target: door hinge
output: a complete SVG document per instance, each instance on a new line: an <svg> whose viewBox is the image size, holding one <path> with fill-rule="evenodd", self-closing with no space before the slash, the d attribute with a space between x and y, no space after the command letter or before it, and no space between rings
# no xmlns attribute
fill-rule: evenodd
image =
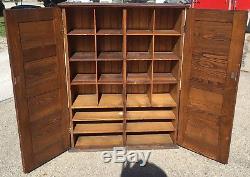
<svg viewBox="0 0 250 177"><path fill-rule="evenodd" d="M179 90L181 90L181 85L182 87L181 81L180 79L179 84Z"/></svg>
<svg viewBox="0 0 250 177"><path fill-rule="evenodd" d="M69 131L70 135L71 134L71 130L72 130L70 126Z"/></svg>

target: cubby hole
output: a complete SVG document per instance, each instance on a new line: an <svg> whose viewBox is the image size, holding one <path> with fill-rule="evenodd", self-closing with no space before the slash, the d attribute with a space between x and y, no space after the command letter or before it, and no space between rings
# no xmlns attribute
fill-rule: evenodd
<svg viewBox="0 0 250 177"><path fill-rule="evenodd" d="M98 105L98 100L96 86L95 84L88 84L86 85L75 85L71 86L71 94L72 104L71 108L73 109L90 108L97 107Z"/></svg>
<svg viewBox="0 0 250 177"><path fill-rule="evenodd" d="M103 7L105 8L96 8L96 23L97 35L122 35L122 12L123 12L122 8L107 8Z"/></svg>
<svg viewBox="0 0 250 177"><path fill-rule="evenodd" d="M141 34L139 35L146 34L152 34L153 30L153 8L128 8L127 11L127 35L134 35Z"/></svg>
<svg viewBox="0 0 250 177"><path fill-rule="evenodd" d="M151 101L152 107L162 107L175 108L177 105L178 101L177 94L178 88L177 84L155 84L153 85L152 96L152 103Z"/></svg>
<svg viewBox="0 0 250 177"><path fill-rule="evenodd" d="M69 36L68 39L68 54L71 62L78 61L94 61L95 59L95 41L94 36Z"/></svg>
<svg viewBox="0 0 250 177"><path fill-rule="evenodd" d="M98 87L98 97L99 107L106 108L122 108L123 106L123 85L119 84L99 84Z"/></svg>
<svg viewBox="0 0 250 177"><path fill-rule="evenodd" d="M180 49L181 39L180 37L166 36L155 36L155 40L154 45L155 43L154 50L154 59L157 60L179 60L181 57L181 51Z"/></svg>
<svg viewBox="0 0 250 177"><path fill-rule="evenodd" d="M95 84L96 80L96 63L95 61L91 61L81 62L77 61L79 62L74 62L70 63L71 70L70 71L71 85L75 85L90 84Z"/></svg>
<svg viewBox="0 0 250 177"><path fill-rule="evenodd" d="M66 11L67 29L68 36L69 35L94 35L94 9L92 8L82 8L76 7L78 8L67 8Z"/></svg>
<svg viewBox="0 0 250 177"><path fill-rule="evenodd" d="M126 100L127 107L151 107L151 85L149 84L127 84L127 90L126 88L127 98L127 102Z"/></svg>
<svg viewBox="0 0 250 177"><path fill-rule="evenodd" d="M122 72L123 70L123 62L121 61L98 61L98 83L105 84L122 84L123 82Z"/></svg>
<svg viewBox="0 0 250 177"><path fill-rule="evenodd" d="M109 124L101 125L103 124L96 125L92 125L88 126L88 125L79 127L80 129L83 128L89 130L90 128L102 130L103 132L107 131L108 132L114 130L114 131L118 131L118 133L108 133L88 134L83 134L85 133L79 134L74 134L74 136L75 148L80 149L91 149L108 150L112 150L113 147L119 147L123 146L123 136L121 132L120 127L122 127L122 123L118 123L120 124Z"/></svg>
<svg viewBox="0 0 250 177"><path fill-rule="evenodd" d="M164 84L173 84L177 83L178 74L178 70L179 66L178 67L179 61L173 61L155 60L153 66L153 83Z"/></svg>
<svg viewBox="0 0 250 177"><path fill-rule="evenodd" d="M98 55L97 59L100 60L123 60L122 49L122 36L98 36L97 39L97 55Z"/></svg>
<svg viewBox="0 0 250 177"><path fill-rule="evenodd" d="M174 35L179 36L177 35L181 35L182 17L182 13L183 9L170 9L158 8L156 9L155 10L155 26L154 33L157 34Z"/></svg>
<svg viewBox="0 0 250 177"><path fill-rule="evenodd" d="M145 36L128 36L127 39L127 60L150 60L152 59L153 47L153 41L152 36L148 36L144 35Z"/></svg>
<svg viewBox="0 0 250 177"><path fill-rule="evenodd" d="M152 76L152 61L144 60L139 60L135 61L128 61L127 64L127 83L130 84L148 84L151 82Z"/></svg>

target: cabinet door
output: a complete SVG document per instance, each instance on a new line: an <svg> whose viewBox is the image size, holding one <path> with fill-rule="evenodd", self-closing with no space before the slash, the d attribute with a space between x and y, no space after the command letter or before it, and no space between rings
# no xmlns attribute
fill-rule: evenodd
<svg viewBox="0 0 250 177"><path fill-rule="evenodd" d="M24 172L28 172L48 161L68 149L70 145L69 132L69 122L67 98L65 74L65 65L63 45L62 23L61 16L61 10L57 8L42 8L38 9L5 10L5 15L11 68L15 100L22 160Z"/></svg>
<svg viewBox="0 0 250 177"><path fill-rule="evenodd" d="M243 11L229 11L207 10L190 9L187 13L187 22L185 38L182 79L180 110L180 114L178 132L178 144L186 148L210 158L223 163L228 163L229 152L235 105L236 99L241 60L243 51L244 36L247 17L247 13Z"/></svg>

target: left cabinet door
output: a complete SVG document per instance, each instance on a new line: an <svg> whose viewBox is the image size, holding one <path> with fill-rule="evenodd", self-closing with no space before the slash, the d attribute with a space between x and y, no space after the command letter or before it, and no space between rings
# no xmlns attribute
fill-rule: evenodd
<svg viewBox="0 0 250 177"><path fill-rule="evenodd" d="M13 85L20 143L23 168L25 173L29 172L38 167L67 150L70 146L69 121L69 114L67 100L66 77L64 51L62 17L60 8L40 8L38 9L27 9L5 10L5 16L6 26Z"/></svg>

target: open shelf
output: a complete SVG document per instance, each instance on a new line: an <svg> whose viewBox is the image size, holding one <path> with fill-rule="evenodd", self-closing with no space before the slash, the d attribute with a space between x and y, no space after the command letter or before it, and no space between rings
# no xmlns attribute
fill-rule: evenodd
<svg viewBox="0 0 250 177"><path fill-rule="evenodd" d="M177 105L173 98L172 98L171 94L167 93L161 93L157 94L153 94L152 97L152 107L176 107Z"/></svg>
<svg viewBox="0 0 250 177"><path fill-rule="evenodd" d="M102 94L101 98L99 102L99 105L98 106L102 108L121 108L123 107L123 103L122 94Z"/></svg>
<svg viewBox="0 0 250 177"><path fill-rule="evenodd" d="M152 36L141 35L137 35L135 36L128 36L127 39L127 59L130 60L147 60L152 59L153 55L153 41Z"/></svg>
<svg viewBox="0 0 250 177"><path fill-rule="evenodd" d="M101 74L100 79L99 77L98 83L103 84L121 84L123 83L122 74Z"/></svg>
<svg viewBox="0 0 250 177"><path fill-rule="evenodd" d="M173 145L173 142L169 134L143 134L139 135L127 135L127 146L148 146L169 146Z"/></svg>
<svg viewBox="0 0 250 177"><path fill-rule="evenodd" d="M180 35L182 26L182 9L170 9L166 10L166 9L157 8L156 10L155 8L155 30L154 32L159 34L160 33L162 32L168 35L169 34L176 34ZM172 33L173 32L175 33Z"/></svg>
<svg viewBox="0 0 250 177"><path fill-rule="evenodd" d="M114 147L119 147L123 145L123 139L122 135L110 135L108 136L79 136L76 141L75 148L82 149L110 149Z"/></svg>
<svg viewBox="0 0 250 177"><path fill-rule="evenodd" d="M150 82L150 78L148 73L128 73L127 78L127 84L149 84Z"/></svg>
<svg viewBox="0 0 250 177"><path fill-rule="evenodd" d="M127 111L126 119L129 121L130 120L142 121L145 120L174 120L175 118L175 114L170 110L171 111L161 110L148 110L146 111Z"/></svg>
<svg viewBox="0 0 250 177"><path fill-rule="evenodd" d="M120 134L123 130L123 124L121 123L95 123L87 124L77 123L74 128L74 134L89 134L106 133L116 133L120 132Z"/></svg>
<svg viewBox="0 0 250 177"><path fill-rule="evenodd" d="M87 95L78 95L72 106L72 109L90 108L122 108L123 106L122 94L101 94L100 100L98 105L97 100L97 95L95 94L89 94Z"/></svg>
<svg viewBox="0 0 250 177"><path fill-rule="evenodd" d="M158 35L171 36L181 36L181 33L179 31L175 30L154 30L154 35Z"/></svg>
<svg viewBox="0 0 250 177"><path fill-rule="evenodd" d="M122 121L123 119L123 112L121 111L110 111L106 112L76 112L73 117L73 121L79 122L78 121L82 122L87 121Z"/></svg>
<svg viewBox="0 0 250 177"><path fill-rule="evenodd" d="M70 8L66 9L67 27L67 34L70 35L94 35L94 9L92 8Z"/></svg>
<svg viewBox="0 0 250 177"><path fill-rule="evenodd" d="M122 9L116 8L96 8L96 23L97 35L122 35Z"/></svg>
<svg viewBox="0 0 250 177"><path fill-rule="evenodd" d="M151 106L149 98L147 94L127 94L127 107L149 107Z"/></svg>
<svg viewBox="0 0 250 177"><path fill-rule="evenodd" d="M87 84L94 84L96 81L96 74L77 74L73 80L72 79L71 85Z"/></svg>
<svg viewBox="0 0 250 177"><path fill-rule="evenodd" d="M175 54L172 52L154 52L154 60L179 60L179 57Z"/></svg>
<svg viewBox="0 0 250 177"><path fill-rule="evenodd" d="M95 52L75 52L70 58L71 63L72 62L77 61L94 61L95 59Z"/></svg>
<svg viewBox="0 0 250 177"><path fill-rule="evenodd" d="M173 84L177 83L177 81L175 77L174 77L172 73L154 73L153 76L153 83L162 84Z"/></svg>
<svg viewBox="0 0 250 177"><path fill-rule="evenodd" d="M68 39L69 46L68 51L70 59L70 61L94 61L95 59L95 40L94 36L77 36L73 35L75 36L69 36Z"/></svg>
<svg viewBox="0 0 250 177"><path fill-rule="evenodd" d="M131 29L126 31L128 32L125 34L130 35L153 35L153 31L151 30L141 30Z"/></svg>
<svg viewBox="0 0 250 177"><path fill-rule="evenodd" d="M100 29L97 31L97 35L122 35L122 30L120 29Z"/></svg>
<svg viewBox="0 0 250 177"><path fill-rule="evenodd" d="M94 29L75 29L71 30L68 34L69 35L94 35L95 33Z"/></svg>
<svg viewBox="0 0 250 177"><path fill-rule="evenodd" d="M152 54L148 52L127 52L127 60L152 60Z"/></svg>
<svg viewBox="0 0 250 177"><path fill-rule="evenodd" d="M153 8L128 8L127 11L127 31L134 30L141 30L145 31L146 30L151 31L152 34L153 28Z"/></svg>
<svg viewBox="0 0 250 177"><path fill-rule="evenodd" d="M98 106L97 103L97 95L95 94L88 94L84 95L78 95L71 108L73 109L88 108L96 107Z"/></svg>
<svg viewBox="0 0 250 177"><path fill-rule="evenodd" d="M123 60L123 57L122 52L100 52L97 59L99 61L114 61L119 60L117 61Z"/></svg>
<svg viewBox="0 0 250 177"><path fill-rule="evenodd" d="M175 130L174 126L173 126L172 122L128 122L126 128L126 132L130 133L145 132L170 132Z"/></svg>

